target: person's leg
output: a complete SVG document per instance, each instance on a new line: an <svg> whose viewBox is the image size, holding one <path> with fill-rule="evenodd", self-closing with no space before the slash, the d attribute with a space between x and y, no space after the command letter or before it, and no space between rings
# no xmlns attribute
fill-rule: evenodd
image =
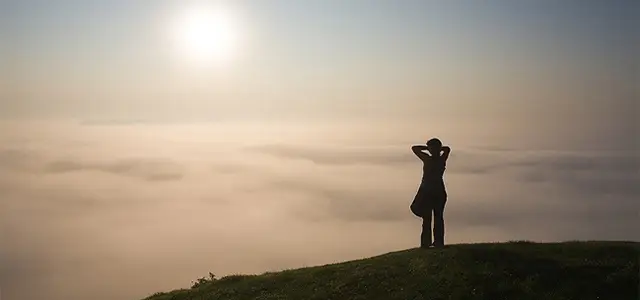
<svg viewBox="0 0 640 300"><path fill-rule="evenodd" d="M433 210L430 208L428 208L424 210L421 236L421 240L420 247L423 248L427 248L431 246L432 242L432 228L431 226Z"/></svg>
<svg viewBox="0 0 640 300"><path fill-rule="evenodd" d="M439 247L444 246L444 236L445 232L444 225L444 209L446 202L446 198L444 198L435 205L434 210L434 245Z"/></svg>

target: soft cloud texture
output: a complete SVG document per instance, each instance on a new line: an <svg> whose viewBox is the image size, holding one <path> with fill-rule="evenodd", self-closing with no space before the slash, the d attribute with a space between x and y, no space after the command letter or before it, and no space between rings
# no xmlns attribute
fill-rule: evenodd
<svg viewBox="0 0 640 300"><path fill-rule="evenodd" d="M45 167L45 172L54 173L64 173L84 171L94 171L138 177L151 181L180 180L182 177L180 166L174 163L140 159L129 159L105 163L94 163L78 162L67 160L61 160L52 162Z"/></svg>
<svg viewBox="0 0 640 300"><path fill-rule="evenodd" d="M421 171L419 159L412 157L407 140L420 140L410 132L376 130L378 142L359 134L358 126L340 125L342 135L354 137L346 140L330 128L306 124L307 128L279 126L232 127L228 124L212 124L173 126L154 125L92 126L53 122L41 127L34 123L4 123L0 143L0 278L3 296L13 299L136 299L154 292L189 285L190 281L211 271L220 276L233 273L255 273L353 259L416 246L420 222L407 209L416 190ZM446 208L447 243L526 239L552 241L579 239L638 240L638 154L632 151L519 150L495 144L482 144L470 134L466 144L456 142L446 177L450 197ZM462 135L456 135L454 140L464 140Z"/></svg>
<svg viewBox="0 0 640 300"><path fill-rule="evenodd" d="M383 165L403 163L407 163L413 161L413 155L400 150L398 147L357 147L315 146L308 146L304 147L289 145L265 145L263 146L249 148L249 149L283 158L307 160L317 164L338 165L354 165L364 164Z"/></svg>

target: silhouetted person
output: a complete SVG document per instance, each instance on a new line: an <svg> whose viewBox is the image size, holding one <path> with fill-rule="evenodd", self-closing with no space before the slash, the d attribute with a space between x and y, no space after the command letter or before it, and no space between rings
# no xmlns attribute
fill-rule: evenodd
<svg viewBox="0 0 640 300"><path fill-rule="evenodd" d="M443 217L445 204L447 200L447 195L443 177L446 167L446 162L451 151L449 147L443 146L441 141L436 138L432 138L424 145L416 145L412 146L412 150L423 163L423 174L421 184L411 205L411 210L414 214L423 219L421 238L421 248L427 248L431 246L440 247L444 247L444 219ZM433 231L431 226L432 220L433 216ZM433 244L432 241L432 233L433 235ZM428 153L422 152L426 150Z"/></svg>

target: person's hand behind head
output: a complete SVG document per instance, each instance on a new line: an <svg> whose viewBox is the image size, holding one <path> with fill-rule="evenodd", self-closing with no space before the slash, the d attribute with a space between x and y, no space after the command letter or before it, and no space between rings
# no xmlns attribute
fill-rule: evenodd
<svg viewBox="0 0 640 300"><path fill-rule="evenodd" d="M427 146L427 152L428 150L430 154L434 156L441 156L442 152L443 151L441 147L433 146Z"/></svg>

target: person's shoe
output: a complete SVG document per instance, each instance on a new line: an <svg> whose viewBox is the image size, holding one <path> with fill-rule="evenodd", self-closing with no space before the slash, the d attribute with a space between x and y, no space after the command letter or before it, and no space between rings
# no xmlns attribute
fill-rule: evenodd
<svg viewBox="0 0 640 300"><path fill-rule="evenodd" d="M422 249L428 249L433 248L434 244L432 243L428 243L430 244L421 244L420 247Z"/></svg>
<svg viewBox="0 0 640 300"><path fill-rule="evenodd" d="M434 248L443 248L446 246L443 244L439 244L441 243L435 244L435 243L433 244Z"/></svg>

